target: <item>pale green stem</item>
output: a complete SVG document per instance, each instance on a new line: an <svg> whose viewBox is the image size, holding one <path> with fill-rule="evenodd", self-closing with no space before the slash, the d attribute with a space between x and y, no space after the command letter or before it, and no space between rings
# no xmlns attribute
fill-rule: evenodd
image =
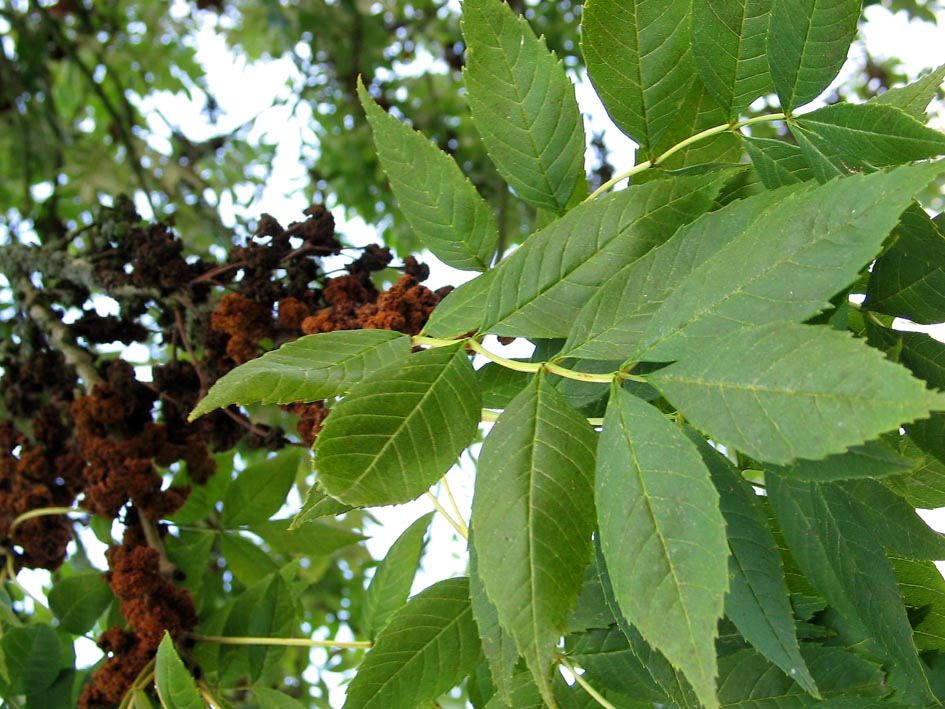
<svg viewBox="0 0 945 709"><path fill-rule="evenodd" d="M5 572L8 579L19 588L22 593L31 599L36 606L44 609L48 612L51 612L47 605L41 600L34 595L24 586L17 580L14 562L14 555L11 553L6 553L6 559Z"/></svg>
<svg viewBox="0 0 945 709"><path fill-rule="evenodd" d="M465 523L462 512L459 508L453 495L446 476L441 479L442 486L444 491L447 496L456 518L465 531L465 533L460 533L464 538L468 540L468 527Z"/></svg>
<svg viewBox="0 0 945 709"><path fill-rule="evenodd" d="M464 539L468 539L468 531L464 529L465 525L453 519L453 518L441 504L434 494L428 490L426 494L436 509Z"/></svg>
<svg viewBox="0 0 945 709"><path fill-rule="evenodd" d="M493 423L497 421L499 417L503 412L500 410L486 409L482 409L480 414L482 422ZM595 427L603 426L603 418L597 417L588 417L587 420L588 424Z"/></svg>
<svg viewBox="0 0 945 709"><path fill-rule="evenodd" d="M559 657L559 663L572 674L576 681L599 705L605 709L616 709L616 707L605 698L594 688L579 674L571 663L565 657Z"/></svg>
<svg viewBox="0 0 945 709"><path fill-rule="evenodd" d="M210 636L198 634L191 634L190 637L197 641L214 643L226 645L265 645L354 649L368 649L372 648L372 643L367 641L353 641L323 640L300 638L237 637L219 636Z"/></svg>
<svg viewBox="0 0 945 709"><path fill-rule="evenodd" d="M727 132L734 132L756 123L783 120L788 117L783 113L776 113L750 118L734 123L717 125L702 131L676 144L654 159L643 162L612 178L603 184L586 198L584 202L591 201L621 181L629 178L645 170L660 164L677 152L697 142L709 137Z"/></svg>
<svg viewBox="0 0 945 709"><path fill-rule="evenodd" d="M474 351L486 357L492 361L506 368L516 371L530 373L539 371L543 368L545 363L535 362L526 362L505 358L491 352L483 347L479 342L471 338L467 341L467 345Z"/></svg>
<svg viewBox="0 0 945 709"><path fill-rule="evenodd" d="M18 526L30 519L47 516L75 513L87 514L85 510L69 507L51 507L47 508L39 508L27 511L14 519L9 529L8 535L12 537Z"/></svg>

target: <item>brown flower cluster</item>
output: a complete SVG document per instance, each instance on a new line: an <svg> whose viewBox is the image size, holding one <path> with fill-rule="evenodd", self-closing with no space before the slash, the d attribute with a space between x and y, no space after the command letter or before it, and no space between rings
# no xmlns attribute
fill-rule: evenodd
<svg viewBox="0 0 945 709"><path fill-rule="evenodd" d="M198 619L195 606L189 591L175 585L161 574L160 551L144 544L135 525L129 525L124 544L111 547L107 554L110 570L105 577L120 603L120 612L130 626L130 631L114 625L99 638L99 647L107 654L103 665L93 673L92 682L84 687L79 702L80 709L118 705L127 690L154 656L166 630L175 641L197 625Z"/></svg>

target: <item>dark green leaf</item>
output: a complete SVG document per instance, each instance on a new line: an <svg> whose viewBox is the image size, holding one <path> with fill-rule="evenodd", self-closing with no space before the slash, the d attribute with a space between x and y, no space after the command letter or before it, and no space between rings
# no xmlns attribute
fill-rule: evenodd
<svg viewBox="0 0 945 709"><path fill-rule="evenodd" d="M307 450L297 447L287 447L272 457L251 465L239 473L236 478L228 487L223 499L223 509L221 520L224 527L231 528L267 520L281 508L301 466L305 464L307 469L310 455Z"/></svg>
<svg viewBox="0 0 945 709"><path fill-rule="evenodd" d="M819 460L800 459L783 468L778 468L778 473L800 480L818 481L822 482L856 478L880 478L903 473L913 469L915 465L913 460L900 455L882 440L872 440L860 445L851 447L845 452L828 456Z"/></svg>
<svg viewBox="0 0 945 709"><path fill-rule="evenodd" d="M858 445L907 421L926 416L930 408L942 408L942 397L926 389L903 368L886 360L878 351L829 327L785 323L746 329L706 346L699 356L684 360L649 375L648 380L682 411L692 424L720 443L734 447L755 459L784 464L801 457L815 459Z"/></svg>
<svg viewBox="0 0 945 709"><path fill-rule="evenodd" d="M477 331L486 320L488 295L496 271L490 270L463 284L458 288L450 292L444 300L439 303L424 327L422 334L448 338L459 337L471 332Z"/></svg>
<svg viewBox="0 0 945 709"><path fill-rule="evenodd" d="M692 50L695 61L705 85L724 110L728 119L734 119L756 99L772 90L772 80L768 70L766 40L771 4L770 0L724 0L720 2L695 2L692 7Z"/></svg>
<svg viewBox="0 0 945 709"><path fill-rule="evenodd" d="M352 389L344 400L333 408L315 444L318 479L328 494L348 504L365 506L403 503L416 498L442 477L474 436L480 417L480 396L474 372L463 347L459 345L432 349L412 355L409 359L370 375Z"/></svg>
<svg viewBox="0 0 945 709"><path fill-rule="evenodd" d="M917 609L921 614L921 620L914 624L914 637L917 647L921 650L945 651L945 580L933 561L916 561L892 556L891 561L905 603L908 608Z"/></svg>
<svg viewBox="0 0 945 709"><path fill-rule="evenodd" d="M608 112L618 127L638 143L645 154L649 154L675 119L687 96L690 82L697 77L690 50L690 22L691 4L686 0L587 0L582 13L582 48L589 75Z"/></svg>
<svg viewBox="0 0 945 709"><path fill-rule="evenodd" d="M654 408L617 387L611 395L599 443L596 494L600 538L616 600L624 616L652 646L663 653L674 666L681 669L706 707L718 707L715 690L717 621L722 616L724 595L728 588L728 552L718 495L698 452L682 432Z"/></svg>
<svg viewBox="0 0 945 709"><path fill-rule="evenodd" d="M582 117L575 99L574 90L561 62L547 49L543 39L536 38L525 19L516 15L507 4L498 0L466 0L463 5L462 30L467 45L464 78L473 121L497 170L522 200L536 207L563 213L577 190L579 197L586 193L584 166L585 143Z"/></svg>
<svg viewBox="0 0 945 709"><path fill-rule="evenodd" d="M875 541L872 530L863 524L855 509L836 483L815 483L795 481L776 475L766 475L768 496L794 558L825 599L842 615L867 631L896 671L901 699L910 698L923 704L931 700L929 687L912 638L912 632L892 568L880 545Z"/></svg>
<svg viewBox="0 0 945 709"><path fill-rule="evenodd" d="M597 628L586 631L580 635L574 645L568 648L568 657L586 671L585 678L590 680L594 686L609 689L642 700L657 703L666 701L666 696L632 649L626 637L615 624L605 628Z"/></svg>
<svg viewBox="0 0 945 709"><path fill-rule="evenodd" d="M810 148L834 166L839 173L880 168L938 156L945 152L945 135L927 126L903 111L892 106L863 104L834 104L800 116L788 123L796 137L800 132L806 140L799 142L802 151L813 165L820 160L810 156Z"/></svg>
<svg viewBox="0 0 945 709"><path fill-rule="evenodd" d="M205 705L198 690L193 677L176 652L173 640L167 630L158 648L155 669L155 683L158 695L162 705L166 709L203 709Z"/></svg>
<svg viewBox="0 0 945 709"><path fill-rule="evenodd" d="M480 457L472 515L478 571L489 600L494 604L501 625L509 631L547 701L551 692L550 677L558 639L564 630L567 613L574 607L591 550L590 541L595 522L592 501L595 436L587 421L571 408L544 375L540 375L508 406L485 441Z"/></svg>
<svg viewBox="0 0 945 709"><path fill-rule="evenodd" d="M798 146L779 140L743 136L744 146L761 181L768 189L772 189L813 179L814 175Z"/></svg>
<svg viewBox="0 0 945 709"><path fill-rule="evenodd" d="M274 560L254 542L235 532L223 532L220 539L220 550L227 564L228 569L244 584L248 586L255 584L261 579L277 571L278 567Z"/></svg>
<svg viewBox="0 0 945 709"><path fill-rule="evenodd" d="M114 598L114 594L100 573L82 573L62 579L55 584L49 593L48 597L50 608L63 628L74 634L81 635L92 629L98 619Z"/></svg>
<svg viewBox="0 0 945 709"><path fill-rule="evenodd" d="M191 420L220 407L232 404L308 402L340 395L368 373L410 354L410 339L401 333L382 330L356 330L322 333L304 336L256 359L248 362L227 373L216 382L190 415Z"/></svg>
<svg viewBox="0 0 945 709"><path fill-rule="evenodd" d="M733 707L757 709L793 709L821 706L839 709L879 708L887 705L871 702L870 698L880 699L888 690L885 684L885 677L880 667L840 648L809 647L804 649L803 654L825 697L838 700L820 702L808 695L802 688L776 669L761 655L750 650L743 650L721 658L719 662L719 694L723 707ZM851 704L840 704L843 698L851 700Z"/></svg>
<svg viewBox="0 0 945 709"><path fill-rule="evenodd" d="M767 36L767 52L769 67L783 110L788 112L811 101L827 88L846 60L849 47L855 35L860 12L860 0L773 0Z"/></svg>
<svg viewBox="0 0 945 709"><path fill-rule="evenodd" d="M907 474L883 480L888 486L906 499L914 507L932 509L945 506L945 463L936 456L921 449L912 441L911 436L898 436L899 451L915 463L913 470ZM939 430L936 437L940 439L945 438L945 426L941 425L945 420L940 414L935 414L932 419L925 421L929 423L939 422Z"/></svg>
<svg viewBox="0 0 945 709"><path fill-rule="evenodd" d="M480 643L470 607L468 579L455 578L436 583L413 598L393 616L379 634L370 652L366 655L348 689L345 707L361 709L390 709L394 707L421 707L456 685L475 668L481 657Z"/></svg>
<svg viewBox="0 0 945 709"><path fill-rule="evenodd" d="M482 198L454 160L419 133L388 114L376 104L358 78L358 95L372 128L379 158L404 215L423 245L446 264L459 269L485 271L490 264L498 242L498 231L492 209Z"/></svg>
<svg viewBox="0 0 945 709"><path fill-rule="evenodd" d="M904 212L900 223L895 231L896 241L874 264L868 285L866 308L906 318L921 324L930 324L945 321L945 305L942 301L942 294L945 290L945 236L936 222L932 221L921 207L914 205Z"/></svg>
<svg viewBox="0 0 945 709"><path fill-rule="evenodd" d="M531 374L510 369L493 362L488 362L477 370L477 374L483 394L483 406L487 408L501 409L506 407L509 403L528 384Z"/></svg>
<svg viewBox="0 0 945 709"><path fill-rule="evenodd" d="M861 269L870 261L915 195L945 168L938 165L923 164L870 175L857 175L831 182L816 189L800 192L782 201L684 278L657 310L648 325L639 358L669 361L687 352L698 352L708 340L722 337L745 326L781 321L803 321L829 307L829 298L853 281ZM712 214L704 220L725 220Z"/></svg>
<svg viewBox="0 0 945 709"><path fill-rule="evenodd" d="M382 629L392 615L406 603L416 573L418 569L425 544L425 537L434 513L431 512L420 517L403 532L394 543L376 569L363 601L362 615L364 620L364 630L369 638L374 638L378 631Z"/></svg>
<svg viewBox="0 0 945 709"><path fill-rule="evenodd" d="M207 529L199 530L179 530L178 535L169 535L164 539L166 552L169 560L176 566L183 575L180 585L190 590L199 608L204 578L210 568L210 554L216 535L213 530Z"/></svg>
<svg viewBox="0 0 945 709"><path fill-rule="evenodd" d="M926 112L929 104L935 98L945 79L945 64L926 74L916 81L905 86L892 88L873 98L867 103L885 105L891 105L904 111L918 120L923 122L927 119Z"/></svg>
<svg viewBox="0 0 945 709"><path fill-rule="evenodd" d="M729 559L730 588L725 605L726 614L733 622L743 637L758 651L813 696L819 696L817 687L801 655L794 627L794 617L789 598L789 592L774 539L767 522L767 515L756 493L730 462L709 446L707 442L689 429L690 439L696 443L707 466L720 497L720 508L726 523L726 534L732 554Z"/></svg>
<svg viewBox="0 0 945 709"><path fill-rule="evenodd" d="M731 173L714 174L672 178L635 186L592 202L583 203L549 226L535 234L493 270L481 329L501 335L523 335L532 338L566 337L569 324L602 283L622 267L665 241L680 227L708 211L722 182L731 177ZM456 329L439 319L435 310L428 330L433 334ZM480 298L482 294L474 289L470 297Z"/></svg>

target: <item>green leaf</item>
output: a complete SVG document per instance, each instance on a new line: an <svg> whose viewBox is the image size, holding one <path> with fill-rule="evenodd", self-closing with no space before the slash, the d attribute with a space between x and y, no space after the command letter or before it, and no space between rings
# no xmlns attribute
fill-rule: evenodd
<svg viewBox="0 0 945 709"><path fill-rule="evenodd" d="M315 445L318 478L325 491L333 497L348 504L364 506L396 504L413 500L444 475L475 434L480 416L480 394L473 369L461 344L426 350L390 367L371 374L354 387L329 415Z"/></svg>
<svg viewBox="0 0 945 709"><path fill-rule="evenodd" d="M688 96L690 82L697 77L690 51L690 23L691 3L687 0L587 0L582 11L582 47L589 76L614 123L640 145L642 152L648 155L674 121Z"/></svg>
<svg viewBox="0 0 945 709"><path fill-rule="evenodd" d="M578 197L586 193L584 165L585 142L582 117L577 105L573 88L561 62L547 49L544 39L537 39L525 19L516 15L507 4L498 0L466 0L462 7L462 30L467 47L463 74L473 121L493 162L502 176L522 200L535 207L563 213L579 189Z"/></svg>
<svg viewBox="0 0 945 709"><path fill-rule="evenodd" d="M348 689L345 707L361 709L388 709L394 707L421 707L456 685L475 668L481 657L480 643L470 607L468 579L455 578L436 583L413 598L393 616L379 634L372 648L366 655Z"/></svg>
<svg viewBox="0 0 945 709"><path fill-rule="evenodd" d="M945 559L945 536L931 529L906 500L876 480L862 479L845 481L836 487L850 498L851 505L862 518L863 525L871 530L878 541L895 555L910 559L925 560Z"/></svg>
<svg viewBox="0 0 945 709"><path fill-rule="evenodd" d="M494 604L501 625L512 635L547 702L551 694L551 671L556 652L556 644L565 627L565 621L578 596L591 549L590 542L595 522L592 502L595 434L583 417L570 407L544 375L538 375L508 406L484 442L480 457L472 514L478 571L489 600Z"/></svg>
<svg viewBox="0 0 945 709"><path fill-rule="evenodd" d="M336 500L325 493L317 482L309 488L301 509L295 516L289 528L291 530L298 528L308 522L327 516L334 516L346 513L356 508Z"/></svg>
<svg viewBox="0 0 945 709"><path fill-rule="evenodd" d="M175 565L184 576L178 584L190 590L193 597L199 609L204 579L208 573L213 573L210 561L210 553L216 538L215 532L210 529L188 530L181 529L176 535L169 535L164 538L165 548L169 561Z"/></svg>
<svg viewBox="0 0 945 709"><path fill-rule="evenodd" d="M945 305L942 300L942 294L945 290L945 235L938 224L930 219L921 207L914 205L905 211L895 232L896 240L882 256L877 259L870 274L865 308L905 318L921 324L930 324L945 321Z"/></svg>
<svg viewBox="0 0 945 709"><path fill-rule="evenodd" d="M488 362L476 371L483 394L483 406L487 408L501 409L506 407L510 401L524 389L531 377L530 373L513 370L493 362Z"/></svg>
<svg viewBox="0 0 945 709"><path fill-rule="evenodd" d="M249 531L261 537L276 551L296 555L304 555L309 557L328 556L338 550L367 539L364 535L326 522L310 522L294 529L290 529L290 520L281 519L261 522L250 525Z"/></svg>
<svg viewBox="0 0 945 709"><path fill-rule="evenodd" d="M723 707L733 707L757 709L793 709L821 706L837 709L877 709L888 705L871 702L870 698L880 699L887 691L884 674L879 666L840 648L808 647L802 651L827 701L817 701L784 674L776 671L766 658L751 650L742 650L719 659L719 694ZM852 702L848 704L837 703L844 698Z"/></svg>
<svg viewBox="0 0 945 709"><path fill-rule="evenodd" d="M723 612L723 599L728 587L728 551L718 495L699 453L685 435L654 408L621 389L613 389L599 442L596 493L600 541L617 604L627 620L689 680L701 702L710 709L718 706L715 689L717 623Z"/></svg>
<svg viewBox="0 0 945 709"><path fill-rule="evenodd" d="M239 473L234 481L228 486L223 499L222 525L227 529L267 520L281 508L303 462L307 463L309 453L300 447L287 447L272 457L251 465Z"/></svg>
<svg viewBox="0 0 945 709"><path fill-rule="evenodd" d="M871 98L867 103L874 104L895 106L923 123L927 118L926 112L929 105L935 98L945 79L945 65L942 65L914 82L905 86L892 88L877 96Z"/></svg>
<svg viewBox="0 0 945 709"><path fill-rule="evenodd" d="M60 671L62 662L62 650L59 639L53 629L45 623L38 623L31 625L5 628L0 642L6 673L17 688L28 696L40 694L51 687Z"/></svg>
<svg viewBox="0 0 945 709"><path fill-rule="evenodd" d="M59 620L61 627L77 635L85 634L92 629L98 619L115 597L101 573L83 573L64 578L56 583L48 594L50 609Z"/></svg>
<svg viewBox="0 0 945 709"><path fill-rule="evenodd" d="M574 645L568 648L568 658L585 670L585 679L589 679L594 686L612 690L642 700L659 704L666 701L667 697L637 656L622 631L616 624L605 628L593 628L579 635Z"/></svg>
<svg viewBox="0 0 945 709"><path fill-rule="evenodd" d="M836 168L838 172L867 171L934 157L945 153L945 135L925 125L905 112L892 106L863 104L834 104L800 116L788 123L795 136L803 135L805 141L798 143L806 157L812 149ZM819 157L810 161L815 164Z"/></svg>
<svg viewBox="0 0 945 709"><path fill-rule="evenodd" d="M855 36L860 12L860 0L773 0L767 35L767 52L769 67L783 110L788 112L811 101L826 89L847 59L848 50Z"/></svg>
<svg viewBox="0 0 945 709"><path fill-rule="evenodd" d="M893 667L901 685L897 689L921 705L931 699L929 687L912 638L912 632L890 562L874 538L872 530L863 523L837 483L815 483L796 481L769 474L766 478L769 499L794 558L825 599L842 615L867 631Z"/></svg>
<svg viewBox="0 0 945 709"><path fill-rule="evenodd" d="M680 227L708 211L722 183L732 176L729 172L652 181L578 206L544 229L536 233L492 271L482 330L501 335L553 338L566 336L569 324L602 283L624 266L665 241Z"/></svg>
<svg viewBox="0 0 945 709"><path fill-rule="evenodd" d="M514 676L519 654L512 636L501 626L496 608L487 595L478 570L478 562L474 540L475 532L471 529L469 545L469 576L471 607L478 629L482 647L497 694L508 705L512 704ZM535 694L541 695L535 686Z"/></svg>
<svg viewBox="0 0 945 709"><path fill-rule="evenodd" d="M230 532L223 532L220 537L220 551L226 561L228 569L244 584L248 586L256 583L261 579L277 571L279 567L275 562L255 541L251 541L238 533Z"/></svg>
<svg viewBox="0 0 945 709"><path fill-rule="evenodd" d="M569 356L608 360L615 359L623 360L638 349L650 320L663 303L690 275L738 236L755 233L754 225L779 205L797 192L799 188L785 188L740 200L682 227L667 241L621 269L601 286L582 309L559 356Z"/></svg>
<svg viewBox="0 0 945 709"><path fill-rule="evenodd" d="M202 709L206 706L200 695L193 677L176 652L173 641L169 633L165 630L163 638L158 648L155 669L155 684L160 702L165 709Z"/></svg>
<svg viewBox="0 0 945 709"><path fill-rule="evenodd" d="M743 637L758 651L813 696L819 697L818 689L801 654L795 631L793 611L789 599L789 592L775 541L768 525L766 513L756 493L731 463L717 452L702 438L688 428L687 433L699 449L720 497L720 508L726 523L726 534L732 554L729 558L730 589L725 602L726 615L731 619Z"/></svg>
<svg viewBox="0 0 945 709"><path fill-rule="evenodd" d="M912 441L911 436L898 436L899 451L914 463L913 470L906 474L891 478L887 478L881 481L902 496L914 507L933 509L945 506L945 463L936 456L921 449ZM945 427L940 426L936 437L940 439L945 438ZM941 415L932 415L935 417L941 420Z"/></svg>
<svg viewBox="0 0 945 709"><path fill-rule="evenodd" d="M253 693L258 703L259 709L305 709L305 705L300 702L296 699L284 693L269 688L261 687L257 687L253 689Z"/></svg>
<svg viewBox="0 0 945 709"><path fill-rule="evenodd" d="M425 544L425 537L434 513L431 512L420 517L405 530L392 545L383 560L378 564L363 601L362 614L364 619L363 628L368 637L374 638L378 631L382 629L392 615L406 603L416 573L418 569Z"/></svg>
<svg viewBox="0 0 945 709"><path fill-rule="evenodd" d="M772 80L768 71L766 40L771 4L770 0L723 0L719 2L695 2L692 7L692 50L696 65L707 88L725 111L728 119L735 119L757 98L772 91Z"/></svg>
<svg viewBox="0 0 945 709"><path fill-rule="evenodd" d="M422 244L443 262L458 269L483 271L487 269L495 252L499 236L492 209L479 194L454 160L422 135L388 114L373 101L359 77L357 92L373 131L378 156L405 217Z"/></svg>
<svg viewBox="0 0 945 709"><path fill-rule="evenodd" d="M367 374L409 354L410 338L400 333L381 330L352 330L307 335L233 369L218 380L189 416L190 421L217 408L233 404L310 402L344 394L349 387Z"/></svg>
<svg viewBox="0 0 945 709"><path fill-rule="evenodd" d="M782 186L812 180L814 175L799 147L780 140L742 136L744 146L761 181L769 189L775 189Z"/></svg>
<svg viewBox="0 0 945 709"><path fill-rule="evenodd" d="M709 340L720 338L745 326L781 321L803 321L829 307L829 298L853 281L864 266L870 262L914 195L944 169L941 165L922 164L870 175L857 175L838 180L781 201L682 280L649 321L638 358L668 361L688 352L697 353ZM715 214L705 217L705 221L725 220Z"/></svg>
<svg viewBox="0 0 945 709"><path fill-rule="evenodd" d="M891 561L906 607L917 609L922 613L921 619L914 624L914 639L919 650L945 651L945 580L933 561L921 561L892 557Z"/></svg>
<svg viewBox="0 0 945 709"><path fill-rule="evenodd" d="M650 375L647 380L676 405L689 421L717 442L734 447L755 459L785 464L797 458L816 459L858 445L905 422L928 415L929 408L944 405L940 396L927 390L903 368L886 360L878 351L832 328L785 323L747 329L706 346L699 356L680 361Z"/></svg>
<svg viewBox="0 0 945 709"><path fill-rule="evenodd" d="M880 478L907 472L914 468L914 461L897 453L887 444L881 440L873 440L857 446L853 446L842 453L831 455L819 460L798 459L788 466L775 468L777 472L795 479L821 482L857 478Z"/></svg>
<svg viewBox="0 0 945 709"><path fill-rule="evenodd" d="M455 338L478 330L486 319L488 294L494 279L495 270L493 269L463 284L451 292L437 305L423 329L422 334L446 338Z"/></svg>

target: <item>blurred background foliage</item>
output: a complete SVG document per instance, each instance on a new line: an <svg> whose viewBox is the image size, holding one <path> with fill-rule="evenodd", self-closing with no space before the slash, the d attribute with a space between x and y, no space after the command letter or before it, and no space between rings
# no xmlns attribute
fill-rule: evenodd
<svg viewBox="0 0 945 709"><path fill-rule="evenodd" d="M414 125L454 156L497 213L506 246L528 233L537 215L507 197L508 189L491 167L466 113L462 92L463 47L458 27L459 3L455 0L220 0L103 3L63 0L54 3L21 0L0 2L0 217L7 233L21 231L26 224L46 243L91 220L92 207L123 192L133 192L144 216L171 216L191 247L203 252L232 233L234 217L253 220L252 205L272 176L272 162L280 136L253 130L260 114L235 128L194 135L161 110L161 97L177 93L199 106L209 126L219 125L220 107L197 55L198 39L206 31L225 38L235 73L275 59L288 59L295 68L275 102L294 116L311 117L298 158L309 178L308 197L379 227L386 242L405 255L418 246L396 209L379 167L370 134L355 95L355 80L360 74L381 106ZM577 77L584 73L576 38L580 19L579 0L511 0ZM861 44L852 52L857 73L838 89L838 95L877 93L907 78L896 58L877 59ZM920 22L934 22L941 3L918 0L887 0L881 3ZM590 160L599 181L611 175L601 137L593 136Z"/></svg>

